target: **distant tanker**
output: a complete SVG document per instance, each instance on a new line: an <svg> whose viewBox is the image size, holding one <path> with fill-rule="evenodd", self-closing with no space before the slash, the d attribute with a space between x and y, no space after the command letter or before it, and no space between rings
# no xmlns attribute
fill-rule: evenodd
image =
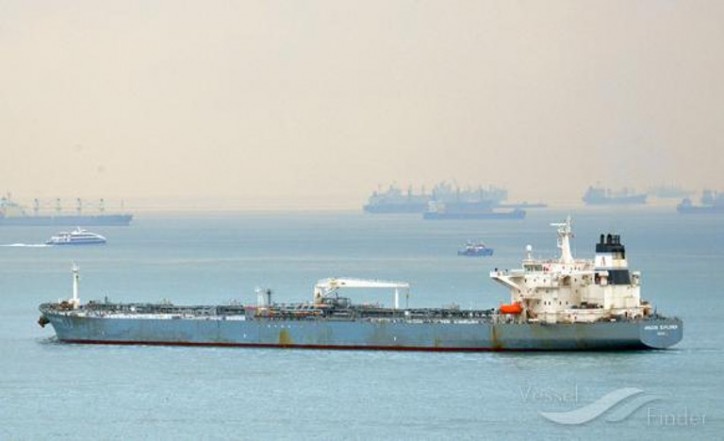
<svg viewBox="0 0 724 441"><path fill-rule="evenodd" d="M369 197L368 203L362 207L365 212L376 214L422 213L425 219L522 219L525 215L524 209L531 208L544 208L548 206L543 203L505 203L509 194L506 189L493 186L463 189L445 182L436 185L430 193L426 193L424 188L418 193L414 193L411 187L404 193L398 188L391 185L386 192L376 191Z"/></svg>
<svg viewBox="0 0 724 441"><path fill-rule="evenodd" d="M582 199L586 205L642 205L646 204L647 194L643 193L635 193L633 190L626 188L620 191L615 191L605 188L591 186L586 191Z"/></svg>

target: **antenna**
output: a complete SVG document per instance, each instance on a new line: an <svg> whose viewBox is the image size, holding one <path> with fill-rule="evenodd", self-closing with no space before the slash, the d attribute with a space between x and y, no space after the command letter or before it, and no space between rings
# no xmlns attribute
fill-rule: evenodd
<svg viewBox="0 0 724 441"><path fill-rule="evenodd" d="M560 263L573 263L573 259L570 248L570 238L572 237L571 216L569 215L564 223L551 223L550 225L557 228L558 238L558 246L561 250Z"/></svg>

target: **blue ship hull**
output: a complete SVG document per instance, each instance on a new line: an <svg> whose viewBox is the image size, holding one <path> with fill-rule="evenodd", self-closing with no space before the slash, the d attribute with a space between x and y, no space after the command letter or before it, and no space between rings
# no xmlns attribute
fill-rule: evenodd
<svg viewBox="0 0 724 441"><path fill-rule="evenodd" d="M67 343L202 346L217 346L389 350L450 351L535 351L664 349L680 341L683 334L683 323L677 318L650 318L646 320L564 324L514 323L497 322L491 318L439 320L431 321L405 319L401 311L399 317L387 319L281 319L259 318L243 315L211 315L148 317L131 313L120 316L104 316L102 312L88 315L79 314L74 310L60 311L53 307L57 304L41 305L41 324L50 323L54 328L59 341Z"/></svg>
<svg viewBox="0 0 724 441"><path fill-rule="evenodd" d="M373 204L368 204L363 207L363 210L368 213L377 214L412 214L423 213L427 208L427 202L410 202L406 203L395 203Z"/></svg>
<svg viewBox="0 0 724 441"><path fill-rule="evenodd" d="M106 244L106 240L87 240L83 241L61 242L46 241L46 245L61 246L74 246L97 245L102 245Z"/></svg>
<svg viewBox="0 0 724 441"><path fill-rule="evenodd" d="M482 212L466 211L434 212L425 212L422 217L426 220L493 220L497 219L504 220L517 220L524 219L526 215L525 210L516 209L516 210L500 212L496 211L484 211Z"/></svg>
<svg viewBox="0 0 724 441"><path fill-rule="evenodd" d="M612 197L592 198L583 199L586 205L601 205L605 206L616 205L642 205L646 204L647 195L643 194L639 195L616 197Z"/></svg>
<svg viewBox="0 0 724 441"><path fill-rule="evenodd" d="M457 255L462 256L475 257L479 257L492 256L495 250L491 248L486 248L482 250L458 250Z"/></svg>

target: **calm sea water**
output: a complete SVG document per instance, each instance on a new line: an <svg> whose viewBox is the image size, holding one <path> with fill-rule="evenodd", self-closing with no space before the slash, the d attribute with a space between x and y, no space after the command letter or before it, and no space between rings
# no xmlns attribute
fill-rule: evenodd
<svg viewBox="0 0 724 441"><path fill-rule="evenodd" d="M415 216L375 216L359 214L268 214L178 217L138 216L130 228L93 228L110 239L107 246L82 248L0 246L0 440L170 439L538 439L720 439L724 430L723 381L724 217L687 217L663 210L585 211L574 213L574 255L589 258L600 232L622 233L631 266L643 272L643 295L657 304L659 311L685 319L685 339L672 350L617 353L468 354L249 349L87 346L54 343L52 327L37 327L37 304L70 296L72 261L81 267L81 298L155 302L166 298L178 304L213 304L233 301L256 302L255 287L269 287L279 302L310 300L315 281L331 275L409 281L412 285L411 306L434 306L456 303L464 307L494 307L507 299L507 291L488 279L490 269L517 267L528 243L539 257L557 256L555 233L548 223L562 221L567 213L551 211L532 212L525 221L426 222ZM637 388L659 399L644 405L619 422L606 421L607 413L585 424L566 426L546 420L539 412L564 412L581 408L620 388ZM49 238L56 228L0 228L0 244L38 244ZM496 250L492 258L456 257L456 249L469 239L483 239ZM349 292L356 300L392 303L392 294L385 292Z"/></svg>

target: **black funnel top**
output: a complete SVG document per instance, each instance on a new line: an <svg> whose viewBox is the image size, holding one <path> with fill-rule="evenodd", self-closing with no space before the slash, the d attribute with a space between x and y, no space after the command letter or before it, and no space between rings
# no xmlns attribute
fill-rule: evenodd
<svg viewBox="0 0 724 441"><path fill-rule="evenodd" d="M601 234L600 238L600 242L596 244L596 253L614 253L612 254L620 253L621 258L625 258L625 249L624 245L620 242L620 235L614 235L609 233L608 235Z"/></svg>

